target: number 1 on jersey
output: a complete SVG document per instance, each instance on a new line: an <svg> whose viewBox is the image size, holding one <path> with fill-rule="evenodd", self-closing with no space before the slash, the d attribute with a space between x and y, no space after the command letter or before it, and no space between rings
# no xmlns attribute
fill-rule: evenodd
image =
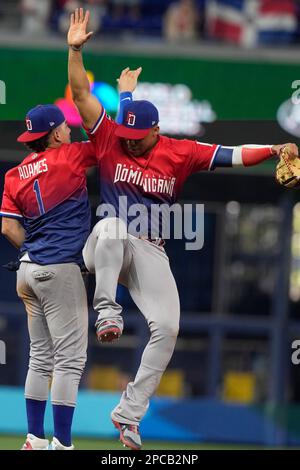
<svg viewBox="0 0 300 470"><path fill-rule="evenodd" d="M46 214L45 213L45 211L43 202L42 198L39 184L38 180L35 180L34 182L33 189L36 194L36 198L38 203L40 215Z"/></svg>

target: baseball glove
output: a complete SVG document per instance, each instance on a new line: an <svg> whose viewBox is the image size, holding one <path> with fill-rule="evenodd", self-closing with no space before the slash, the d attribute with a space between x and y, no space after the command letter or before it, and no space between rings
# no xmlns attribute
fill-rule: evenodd
<svg viewBox="0 0 300 470"><path fill-rule="evenodd" d="M289 146L285 146L280 154L280 159L276 167L275 177L278 183L283 186L287 188L300 188L300 159L298 155L291 153Z"/></svg>

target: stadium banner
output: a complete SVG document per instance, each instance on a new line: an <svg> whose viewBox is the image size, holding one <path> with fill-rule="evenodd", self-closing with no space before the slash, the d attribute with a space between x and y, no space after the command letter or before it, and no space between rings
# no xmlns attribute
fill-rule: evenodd
<svg viewBox="0 0 300 470"><path fill-rule="evenodd" d="M282 64L269 61L240 59L224 60L185 57L163 57L89 52L87 47L84 57L86 68L90 73L90 78L96 95L102 97L108 112L115 113L117 105L117 95L116 80L122 69L129 65L132 69L142 65L143 71L140 78L141 86L138 95L151 99L160 106L166 105L173 111L174 129L186 126L186 121L191 121L185 135L192 134L196 116L202 122L212 122L216 119L221 120L236 120L253 119L274 120L281 105L293 95L292 83L299 78L299 64ZM27 110L41 103L52 103L62 100L66 107L71 98L67 85L67 51L55 50L0 48L0 78L2 86L2 97L0 101L0 120L23 120Z"/></svg>

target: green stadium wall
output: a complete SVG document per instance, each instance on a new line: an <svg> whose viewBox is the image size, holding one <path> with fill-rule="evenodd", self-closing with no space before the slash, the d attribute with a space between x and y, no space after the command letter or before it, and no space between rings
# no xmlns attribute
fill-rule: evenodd
<svg viewBox="0 0 300 470"><path fill-rule="evenodd" d="M214 60L195 58L144 56L107 53L91 53L87 49L85 56L86 68L94 72L97 81L102 81L114 86L121 70L127 66L133 68L143 66L142 81L168 83L172 84L184 83L190 87L195 99L207 99L212 105L218 119L225 120L243 120L247 119L264 120L274 120L280 104L292 96L291 83L299 77L299 66L295 64L283 64L258 61ZM22 120L28 109L40 103L53 102L59 97L63 97L67 80L67 50L51 50L0 48L0 79L6 83L6 105L0 105L0 120Z"/></svg>

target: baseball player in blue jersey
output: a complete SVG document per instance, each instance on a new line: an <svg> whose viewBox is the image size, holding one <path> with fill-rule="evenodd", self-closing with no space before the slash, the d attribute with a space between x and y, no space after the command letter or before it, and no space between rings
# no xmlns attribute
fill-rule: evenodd
<svg viewBox="0 0 300 470"><path fill-rule="evenodd" d="M106 212L95 226L85 245L83 253L86 267L96 275L96 286L93 306L98 313L96 325L99 341L110 341L119 337L123 330L122 307L115 301L118 281L126 285L135 303L147 321L150 331L150 339L144 350L139 368L133 381L128 384L119 403L111 413L112 421L119 431L123 444L137 451L142 445L139 430L139 425L149 406L149 399L154 393L173 353L179 328L180 306L176 284L170 268L168 257L164 249L160 220L152 218L152 209L164 203L168 208L175 202L188 176L199 171L211 171L218 167L247 166L255 165L279 153L287 145L245 145L237 147L229 147L184 139L180 140L159 135L159 112L153 104L143 100L133 101L130 93L120 85L122 107L119 125L108 118L102 106L90 92L89 82L84 68L81 49L92 33L86 33L88 17L81 8L72 15L68 37L69 51L69 79L73 96L91 140L96 145L101 181L101 194L104 205L112 208L111 213ZM146 223L146 230L140 224L140 230L135 230L130 210L138 205ZM129 210L122 211L124 196ZM298 148L291 143L293 154L298 154ZM133 72L127 71L129 77Z"/></svg>

